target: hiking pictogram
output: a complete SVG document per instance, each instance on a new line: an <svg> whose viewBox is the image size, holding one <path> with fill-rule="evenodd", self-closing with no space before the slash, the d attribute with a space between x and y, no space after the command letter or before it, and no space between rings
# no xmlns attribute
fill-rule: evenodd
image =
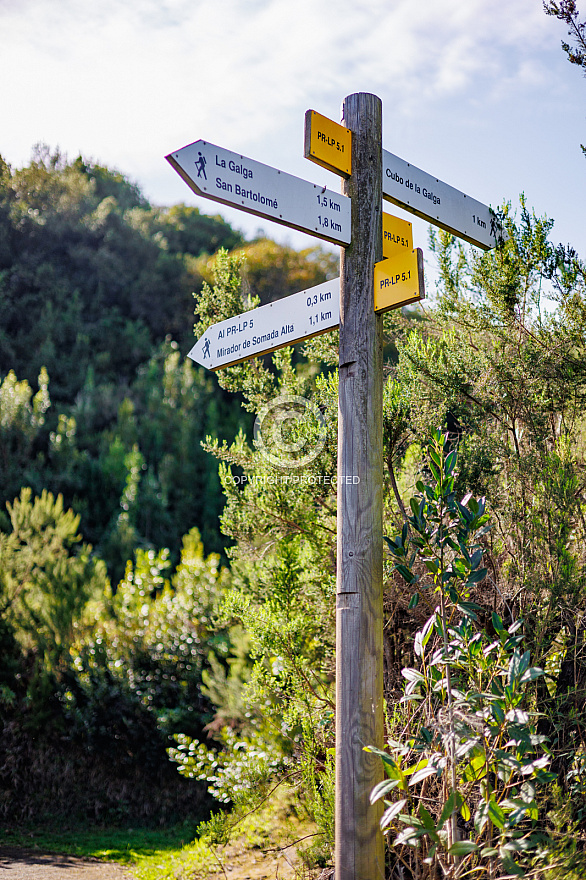
<svg viewBox="0 0 586 880"><path fill-rule="evenodd" d="M198 152L199 159L195 163L198 172L197 177L202 177L207 180L207 176L205 171L206 159L201 152Z"/></svg>

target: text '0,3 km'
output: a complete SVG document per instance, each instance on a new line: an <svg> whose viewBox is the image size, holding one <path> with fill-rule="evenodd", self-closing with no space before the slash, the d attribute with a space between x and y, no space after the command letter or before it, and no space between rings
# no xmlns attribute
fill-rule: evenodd
<svg viewBox="0 0 586 880"><path fill-rule="evenodd" d="M338 327L340 310L340 278L319 285L241 314L213 325L200 337L188 355L193 360L213 371L295 343Z"/></svg>
<svg viewBox="0 0 586 880"><path fill-rule="evenodd" d="M199 140L165 157L193 191L199 195L302 231L339 245L346 246L351 242L351 207L349 198L218 146Z"/></svg>

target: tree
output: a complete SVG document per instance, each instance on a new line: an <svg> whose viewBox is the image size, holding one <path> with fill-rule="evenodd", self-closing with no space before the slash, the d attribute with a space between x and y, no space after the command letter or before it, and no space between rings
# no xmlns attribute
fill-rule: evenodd
<svg viewBox="0 0 586 880"><path fill-rule="evenodd" d="M260 304L264 304L319 284L337 276L339 269L337 255L318 246L297 251L290 247L278 244L268 238L261 238L234 249L234 255L242 260L242 287L245 298L258 298ZM211 259L201 258L198 265L204 279L208 284L213 281L218 256Z"/></svg>
<svg viewBox="0 0 586 880"><path fill-rule="evenodd" d="M583 69L586 77L586 21L578 22L579 13L575 0L562 0L558 3L553 0L544 0L543 6L547 15L551 15L568 25L568 34L571 38L572 44L562 41L562 48L566 54L570 63L577 65ZM586 155L586 147L581 145L582 152Z"/></svg>
<svg viewBox="0 0 586 880"><path fill-rule="evenodd" d="M2 562L0 578L0 593L3 617L11 626L24 651L32 651L39 676L50 675L68 653L75 637L75 629L89 600L103 592L106 581L104 564L91 557L91 547L82 543L78 533L79 519L71 510L64 511L63 499L45 491L33 500L30 488L24 488L14 503L7 505L10 527L5 533L0 533L0 558Z"/></svg>
<svg viewBox="0 0 586 880"><path fill-rule="evenodd" d="M197 209L179 205L169 209L151 207L137 186L116 171L78 157L72 164L64 155L43 145L36 147L30 165L15 171L2 161L0 167L0 375L12 370L32 384L43 365L51 377L54 401L72 405L91 368L98 384L131 382L134 371L169 334L185 346L189 341L192 290L200 283L193 261L203 253L211 254L220 245L234 247L243 241L221 218L201 215Z"/></svg>

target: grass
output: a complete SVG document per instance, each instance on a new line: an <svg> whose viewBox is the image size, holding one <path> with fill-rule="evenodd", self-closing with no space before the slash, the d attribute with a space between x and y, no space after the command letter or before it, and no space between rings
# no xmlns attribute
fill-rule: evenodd
<svg viewBox="0 0 586 880"><path fill-rule="evenodd" d="M196 839L197 822L186 823L163 829L129 828L106 826L74 826L70 828L36 827L21 827L17 829L0 829L0 845L15 846L116 862L126 866L138 880L202 880L226 876L222 864L231 866L230 879L237 880L246 877L265 877L270 875L259 870L259 863L265 863L271 877L292 877L291 872L286 873L283 859L278 857L278 850L294 841L308 837L309 844L315 836L316 828L292 810L287 797L277 794L274 800L248 816L234 828L234 841L225 847L210 847L204 841ZM309 876L299 865L297 876Z"/></svg>
<svg viewBox="0 0 586 880"><path fill-rule="evenodd" d="M87 826L56 830L49 828L33 828L5 829L0 834L0 845L39 849L52 852L117 862L130 868L139 880L175 880L190 872L190 876L200 874L216 859L204 843L195 839L196 824L186 824L163 829L97 827L88 829Z"/></svg>

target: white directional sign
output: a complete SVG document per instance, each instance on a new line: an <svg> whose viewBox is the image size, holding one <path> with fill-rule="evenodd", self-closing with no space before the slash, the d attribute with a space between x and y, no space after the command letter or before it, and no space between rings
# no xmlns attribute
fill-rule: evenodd
<svg viewBox="0 0 586 880"><path fill-rule="evenodd" d="M311 234L336 244L347 245L351 242L350 198L207 142L200 140L165 157L193 191L199 195Z"/></svg>
<svg viewBox="0 0 586 880"><path fill-rule="evenodd" d="M213 325L201 336L188 355L194 361L213 371L295 343L338 327L340 306L340 278L313 287Z"/></svg>
<svg viewBox="0 0 586 880"><path fill-rule="evenodd" d="M488 207L391 153L383 149L383 197L392 202L469 242L486 250L496 246L496 236L500 231L497 227L496 219Z"/></svg>

